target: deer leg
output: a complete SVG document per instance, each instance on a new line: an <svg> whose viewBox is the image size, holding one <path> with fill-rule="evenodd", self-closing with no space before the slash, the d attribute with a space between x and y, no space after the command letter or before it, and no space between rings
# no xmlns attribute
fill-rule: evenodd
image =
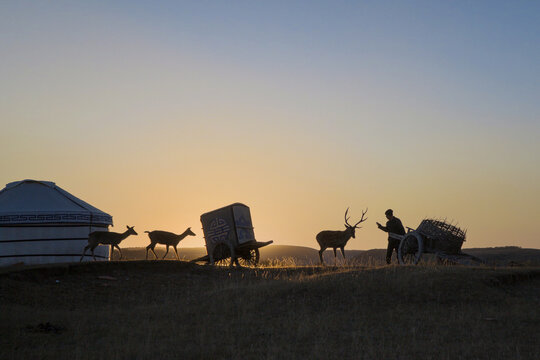
<svg viewBox="0 0 540 360"><path fill-rule="evenodd" d="M92 257L94 261L96 261L95 254L94 255L94 250L97 245L96 246L92 246L91 249Z"/></svg>
<svg viewBox="0 0 540 360"><path fill-rule="evenodd" d="M337 265L337 259L336 248L333 248L334 255L335 259L335 265Z"/></svg>
<svg viewBox="0 0 540 360"><path fill-rule="evenodd" d="M339 248L341 249L341 252L343 256L344 261L345 260L345 256L344 247Z"/></svg>
<svg viewBox="0 0 540 360"><path fill-rule="evenodd" d="M320 248L322 249L319 251L319 253L321 265L324 265L323 257L322 255L325 249Z"/></svg>
<svg viewBox="0 0 540 360"><path fill-rule="evenodd" d="M115 246L118 250L119 251L119 255L120 255L118 260L122 259L122 254L121 250L118 245L114 245L114 248Z"/></svg>
<svg viewBox="0 0 540 360"><path fill-rule="evenodd" d="M148 259L148 252L150 249L153 253L156 259L158 258L154 250L156 243L152 243L146 247L146 259Z"/></svg>
<svg viewBox="0 0 540 360"><path fill-rule="evenodd" d="M151 250L152 244L151 244L147 246L146 249L146 258L144 259L148 260L148 252L150 248Z"/></svg>
<svg viewBox="0 0 540 360"><path fill-rule="evenodd" d="M112 261L113 261L114 257L114 247L113 245L109 245L109 259L107 260Z"/></svg>
<svg viewBox="0 0 540 360"><path fill-rule="evenodd" d="M176 254L177 260L179 260L179 255L178 254L177 247L175 244L173 247Z"/></svg>
<svg viewBox="0 0 540 360"><path fill-rule="evenodd" d="M90 246L91 245L87 245L83 250L82 256L81 256L80 261L81 263L85 255L86 251Z"/></svg>
<svg viewBox="0 0 540 360"><path fill-rule="evenodd" d="M166 248L166 252L162 259L164 259L168 253L169 251L169 245L167 245Z"/></svg>

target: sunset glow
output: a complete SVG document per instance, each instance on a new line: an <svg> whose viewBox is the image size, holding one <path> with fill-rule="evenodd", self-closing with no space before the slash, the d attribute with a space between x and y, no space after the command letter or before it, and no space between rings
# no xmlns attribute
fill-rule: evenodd
<svg viewBox="0 0 540 360"><path fill-rule="evenodd" d="M139 234L124 241L124 247L149 245L145 230L166 230L179 233L191 226L196 235L183 240L179 248L204 245L199 215L237 201L250 206L257 241L274 240L274 244L316 247L315 234L324 229L343 230L344 211L350 206L351 222L357 222L366 206L368 218L346 249L386 248L387 238L374 224L385 221L384 211L390 207L406 226L416 227L424 217L448 218L468 230L466 247L517 246L539 248L540 242L537 221L540 215L540 98L540 5L536 2L397 2L393 7L379 2L172 2L92 2L88 3L7 1L0 3L0 152L0 186L22 179L48 180L113 216L116 232L133 225Z"/></svg>

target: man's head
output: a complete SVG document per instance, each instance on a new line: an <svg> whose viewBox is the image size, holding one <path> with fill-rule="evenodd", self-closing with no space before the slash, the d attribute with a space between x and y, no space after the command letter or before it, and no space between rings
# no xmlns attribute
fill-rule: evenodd
<svg viewBox="0 0 540 360"><path fill-rule="evenodd" d="M385 211L386 218L389 220L392 219L393 215L393 210L391 209L389 209Z"/></svg>

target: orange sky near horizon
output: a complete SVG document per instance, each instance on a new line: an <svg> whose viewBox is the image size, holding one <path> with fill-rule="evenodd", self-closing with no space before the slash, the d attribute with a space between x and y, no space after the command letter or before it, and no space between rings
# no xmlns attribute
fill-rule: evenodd
<svg viewBox="0 0 540 360"><path fill-rule="evenodd" d="M406 226L415 228L424 217L446 218L469 230L465 247L517 246L539 248L540 155L540 61L538 12L524 7L435 4L429 5L334 4L318 3L230 5L164 2L168 9L137 3L85 4L57 3L47 5L7 1L0 6L0 122L0 185L24 179L48 180L113 216L115 232L134 225L139 234L124 241L122 247L148 245L145 230L166 230L179 233L191 226L197 236L185 239L180 247L204 246L199 215L237 201L249 205L258 241L274 240L274 244L316 247L315 235L322 230L342 230L345 208L350 207L351 223L368 207L368 220L349 242L347 249L385 248L386 236L374 224L385 221L384 211L391 207Z"/></svg>

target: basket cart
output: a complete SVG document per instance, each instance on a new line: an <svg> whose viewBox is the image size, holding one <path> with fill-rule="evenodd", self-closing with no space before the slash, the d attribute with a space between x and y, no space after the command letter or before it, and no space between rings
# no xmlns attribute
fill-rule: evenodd
<svg viewBox="0 0 540 360"><path fill-rule="evenodd" d="M471 265L477 263L484 263L481 259L462 252L461 247L466 238L466 231L459 228L442 220L428 219L424 219L420 224L417 229L407 228L408 232L404 235L390 233L389 236L400 240L400 244L398 250L398 260L400 264L416 264L420 261L422 254L427 253L435 254L439 262L444 263L454 263L466 265Z"/></svg>
<svg viewBox="0 0 540 360"><path fill-rule="evenodd" d="M272 240L265 242L259 242L255 240L254 232L249 207L240 203L236 203L205 213L201 215L201 219L207 252L205 256L192 260L192 262L206 262L210 264L225 265L230 263L231 267L234 263L238 266L256 266L259 261L259 249L272 243Z"/></svg>

